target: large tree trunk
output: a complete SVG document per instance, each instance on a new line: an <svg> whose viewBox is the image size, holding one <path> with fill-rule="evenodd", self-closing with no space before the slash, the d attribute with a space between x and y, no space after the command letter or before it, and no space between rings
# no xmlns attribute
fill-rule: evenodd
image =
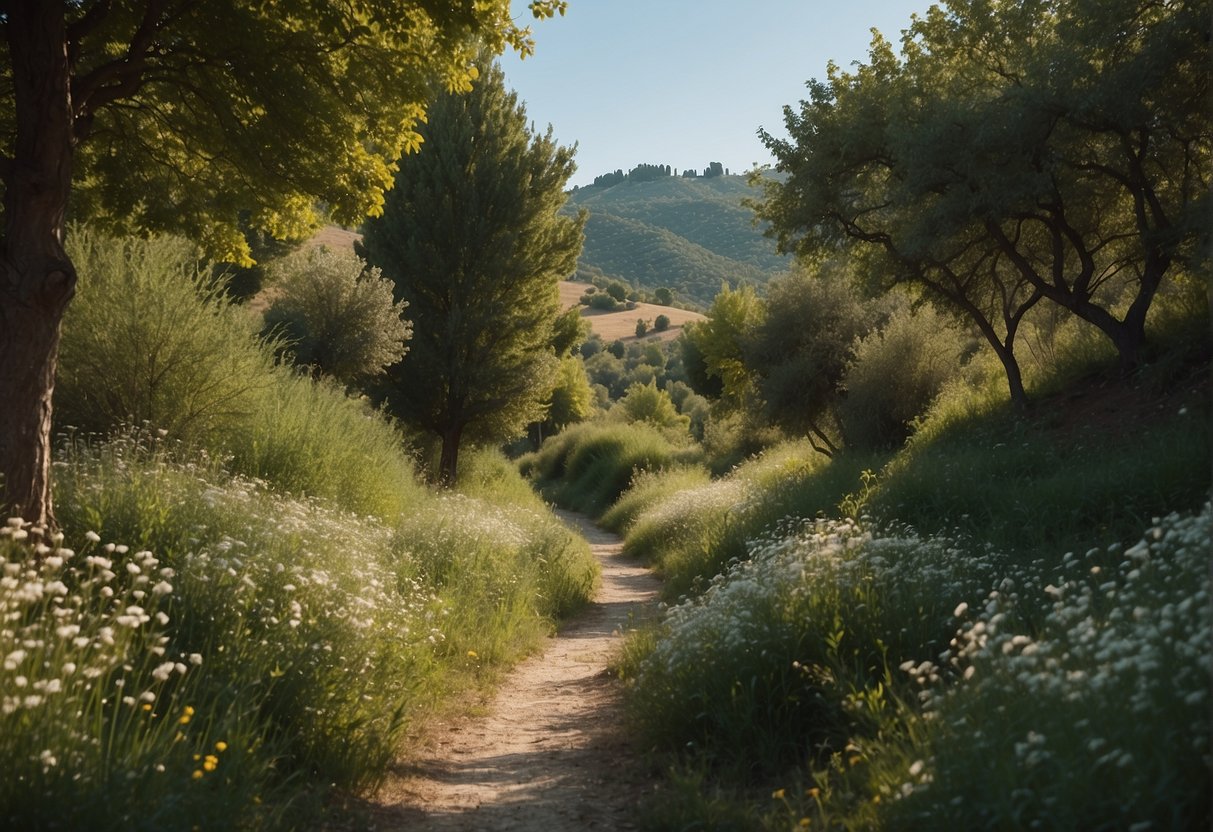
<svg viewBox="0 0 1213 832"><path fill-rule="evenodd" d="M62 4L29 0L7 4L9 48L12 62L17 134L12 158L4 161L4 237L0 257L0 479L0 507L40 527L54 528L50 475L52 397L62 317L75 291L76 275L62 245L74 145L69 69Z"/></svg>

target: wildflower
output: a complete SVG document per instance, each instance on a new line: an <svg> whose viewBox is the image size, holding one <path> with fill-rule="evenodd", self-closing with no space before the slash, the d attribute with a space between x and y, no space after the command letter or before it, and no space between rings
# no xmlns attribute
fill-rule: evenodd
<svg viewBox="0 0 1213 832"><path fill-rule="evenodd" d="M85 532L85 537L89 542L94 543L99 543L101 539L99 535L95 531L89 530Z"/></svg>
<svg viewBox="0 0 1213 832"><path fill-rule="evenodd" d="M191 774L192 779L197 780L201 779L204 775L202 770L196 770Z"/></svg>
<svg viewBox="0 0 1213 832"><path fill-rule="evenodd" d="M196 666L201 665L203 660L201 654L197 653L191 653L189 656L189 662Z"/></svg>
<svg viewBox="0 0 1213 832"><path fill-rule="evenodd" d="M212 772L217 768L219 760L217 756L213 755L208 755L204 758L203 765L204 770L208 772Z"/></svg>
<svg viewBox="0 0 1213 832"><path fill-rule="evenodd" d="M785 798L785 789L781 789L775 790L771 795L773 799L781 800Z"/></svg>
<svg viewBox="0 0 1213 832"><path fill-rule="evenodd" d="M228 746L226 742L222 741L218 741L215 745L215 749L221 753L227 750Z"/></svg>

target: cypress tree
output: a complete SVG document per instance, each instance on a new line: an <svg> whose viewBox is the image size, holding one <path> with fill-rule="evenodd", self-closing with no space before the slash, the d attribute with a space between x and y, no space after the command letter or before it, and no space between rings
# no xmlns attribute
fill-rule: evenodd
<svg viewBox="0 0 1213 832"><path fill-rule="evenodd" d="M454 483L461 441L503 441L521 434L527 424L542 419L559 364L551 345L559 304L557 282L574 272L583 241L584 211L576 217L560 216L566 182L574 171L573 149L557 145L550 127L545 135L531 134L524 108L504 85L504 75L496 65L481 59L478 78L471 93L441 95L428 110L421 153L401 158L394 188L387 193L382 216L366 221L363 246L366 258L394 282L396 301L407 301L414 332L408 355L388 369L381 396L394 415L434 434L441 442L439 481Z"/></svg>

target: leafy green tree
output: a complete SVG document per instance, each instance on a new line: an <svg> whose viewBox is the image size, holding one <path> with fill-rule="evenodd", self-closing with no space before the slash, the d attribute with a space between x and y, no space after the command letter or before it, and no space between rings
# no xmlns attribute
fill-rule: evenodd
<svg viewBox="0 0 1213 832"><path fill-rule="evenodd" d="M701 360L705 379L717 379L721 388L721 401L730 406L741 406L752 403L755 391L753 374L744 362L743 345L751 330L761 322L765 311L752 286L744 285L734 290L723 284L708 313L708 319L688 325L683 330L692 347L691 360ZM691 366L684 348L684 360Z"/></svg>
<svg viewBox="0 0 1213 832"><path fill-rule="evenodd" d="M664 314L658 314L654 320L653 327L654 331L659 332L663 332L668 330L670 326L670 318Z"/></svg>
<svg viewBox="0 0 1213 832"><path fill-rule="evenodd" d="M543 424L547 433L561 430L571 424L582 421L594 411L595 399L585 367L584 362L575 356L567 356L561 359L555 384L551 392L547 414Z"/></svg>
<svg viewBox="0 0 1213 832"><path fill-rule="evenodd" d="M626 349L625 345L621 339L617 339L608 346L608 352L616 358L621 359L624 357Z"/></svg>
<svg viewBox="0 0 1213 832"><path fill-rule="evenodd" d="M768 420L808 437L816 449L829 456L837 450L833 423L842 381L857 338L867 333L876 324L873 305L865 303L856 288L831 265L816 271L803 267L770 284L757 322L741 335L742 362L754 380Z"/></svg>
<svg viewBox="0 0 1213 832"><path fill-rule="evenodd" d="M459 4L392 2L258 4L225 0L21 0L5 4L0 15L0 137L0 181L3 185L0 294L0 507L42 527L54 526L50 484L52 399L62 318L76 290L78 274L64 247L66 213L100 217L152 231L176 231L206 245L213 256L245 262L249 253L238 223L242 210L277 237L301 234L316 221L314 206L322 201L339 222L352 223L379 210L398 156L419 146L418 124L434 88L465 89L472 79L471 59L481 44L498 53L508 45L530 51L529 33L513 24L509 0ZM564 0L538 0L530 5L537 17L564 11Z"/></svg>
<svg viewBox="0 0 1213 832"><path fill-rule="evenodd" d="M976 325L1005 367L1012 400L1027 401L1014 349L1017 330L1026 313L1038 302L1056 303L1106 333L1128 369L1143 359L1146 315L1161 286L1179 271L1201 269L1207 251L1209 175L1213 133L1208 116L1210 19L1207 2L1134 0L1042 0L1030 3L954 0L916 20L903 39L900 59L883 39L875 39L868 64L849 74L831 66L827 81L810 83L810 99L784 111L790 139L763 138L788 178L768 181L760 215L770 221L783 249L807 253L847 248L873 260L872 273L920 286Z"/></svg>
<svg viewBox="0 0 1213 832"><path fill-rule="evenodd" d="M673 293L671 289L667 287L659 287L654 293L655 302L660 305L667 306L671 305L673 298Z"/></svg>
<svg viewBox="0 0 1213 832"><path fill-rule="evenodd" d="M394 187L387 195L383 215L365 223L363 245L367 258L395 283L397 299L407 301L415 326L408 356L388 370L382 393L391 412L437 435L442 446L438 477L445 484L455 482L461 441L502 441L541 418L559 365L553 351L554 323L560 311L557 282L574 271L581 246L584 212L573 218L557 214L565 200L564 186L574 170L573 149L558 146L550 131L538 137L529 131L525 109L505 86L501 69L481 58L478 81L469 94L444 93L431 105L426 124L419 128L426 145L420 153L401 160Z"/></svg>
<svg viewBox="0 0 1213 832"><path fill-rule="evenodd" d="M644 319L637 319L635 330L635 334L637 338L643 337L648 333L649 325Z"/></svg>
<svg viewBox="0 0 1213 832"><path fill-rule="evenodd" d="M404 357L412 327L402 318L407 303L393 303L393 284L352 252L317 247L276 261L270 268L271 277L280 293L265 314L266 328L284 337L296 363L309 369L314 375L328 376L349 387L370 379Z"/></svg>

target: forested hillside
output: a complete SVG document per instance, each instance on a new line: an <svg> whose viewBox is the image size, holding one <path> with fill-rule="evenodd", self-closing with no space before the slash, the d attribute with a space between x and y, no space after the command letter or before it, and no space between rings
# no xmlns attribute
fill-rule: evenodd
<svg viewBox="0 0 1213 832"><path fill-rule="evenodd" d="M759 286L787 268L787 259L777 254L774 245L753 222L753 213L741 203L745 197L754 195L744 176L683 177L669 176L643 181L628 175L618 181L608 178L607 183L571 191L567 210L587 209L590 213L580 267L585 272L598 271L648 290L667 285L683 298L707 305L725 281L732 287L743 281Z"/></svg>

